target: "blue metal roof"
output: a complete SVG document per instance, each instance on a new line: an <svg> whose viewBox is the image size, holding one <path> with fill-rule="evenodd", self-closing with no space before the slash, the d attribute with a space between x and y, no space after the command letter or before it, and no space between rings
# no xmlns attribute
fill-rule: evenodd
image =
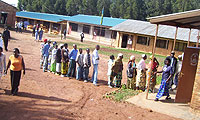
<svg viewBox="0 0 200 120"><path fill-rule="evenodd" d="M21 12L16 12L16 16L19 17L23 17L27 18L34 19L42 20L52 22L59 22L64 20L62 19L66 19L70 18L70 16L66 16L62 15L52 14L44 13L34 12L20 11Z"/></svg>
<svg viewBox="0 0 200 120"><path fill-rule="evenodd" d="M101 24L101 17L99 16L86 15L78 14L79 15L72 16L69 18L64 19L66 20L80 23L84 23L97 25L101 25L100 22ZM104 26L108 26L112 27L125 21L126 21L126 19L114 18L108 17L104 17L103 19L103 23L102 25Z"/></svg>

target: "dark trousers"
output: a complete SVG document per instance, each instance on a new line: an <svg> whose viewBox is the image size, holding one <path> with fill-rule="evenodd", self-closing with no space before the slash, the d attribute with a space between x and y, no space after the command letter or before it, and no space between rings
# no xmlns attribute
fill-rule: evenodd
<svg viewBox="0 0 200 120"><path fill-rule="evenodd" d="M6 38L2 40L4 41L4 47L6 51L8 51L7 46L8 48L8 39Z"/></svg>
<svg viewBox="0 0 200 120"><path fill-rule="evenodd" d="M76 64L75 60L70 59L70 62L67 76L70 77L76 77L75 74L76 68Z"/></svg>
<svg viewBox="0 0 200 120"><path fill-rule="evenodd" d="M83 78L84 80L88 80L89 70L89 68L88 67L84 67L83 72Z"/></svg>
<svg viewBox="0 0 200 120"><path fill-rule="evenodd" d="M17 94L18 90L18 86L20 85L21 73L21 71L14 71L10 70L11 80L11 94Z"/></svg>
<svg viewBox="0 0 200 120"><path fill-rule="evenodd" d="M81 37L81 42L83 42L83 38L85 37Z"/></svg>

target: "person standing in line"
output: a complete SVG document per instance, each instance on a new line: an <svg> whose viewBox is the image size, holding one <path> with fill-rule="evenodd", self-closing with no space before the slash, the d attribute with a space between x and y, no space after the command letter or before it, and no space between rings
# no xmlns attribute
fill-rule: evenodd
<svg viewBox="0 0 200 120"><path fill-rule="evenodd" d="M69 54L68 45L66 42L64 45L64 47L61 52L62 57L61 66L61 77L66 77L68 72L68 68L69 56L68 58Z"/></svg>
<svg viewBox="0 0 200 120"><path fill-rule="evenodd" d="M67 77L76 77L75 75L76 73L75 74L76 68L76 61L75 61L77 57L78 50L77 49L77 45L75 44L73 44L73 48L69 55L70 62L68 72Z"/></svg>
<svg viewBox="0 0 200 120"><path fill-rule="evenodd" d="M171 60L168 58L166 58L165 61L165 66L164 66L162 71L155 72L154 74L161 73L162 73L162 77L161 84L159 88L158 93L157 93L155 101L157 101L163 96L167 96L166 99L166 100L171 99L170 95L169 94L169 84L168 86L171 76L172 78L172 67L170 66Z"/></svg>
<svg viewBox="0 0 200 120"><path fill-rule="evenodd" d="M136 80L137 70L135 60L135 56L131 56L129 62L128 61L127 74L127 88L130 89L136 90Z"/></svg>
<svg viewBox="0 0 200 120"><path fill-rule="evenodd" d="M145 61L147 58L148 57L144 54L143 53L142 58L138 64L137 69L137 74L136 85L136 89L139 90L145 91L146 81L146 70L147 70L146 66Z"/></svg>
<svg viewBox="0 0 200 120"><path fill-rule="evenodd" d="M56 75L61 75L61 63L62 57L61 52L63 48L63 46L65 45L61 44L60 43L59 48L56 53Z"/></svg>
<svg viewBox="0 0 200 120"><path fill-rule="evenodd" d="M96 45L96 47L92 54L92 58L93 70L92 80L91 83L92 81L95 86L98 86L97 82L98 78L97 80L98 74L98 70L99 58L100 60L98 52L100 50L100 46L98 45Z"/></svg>
<svg viewBox="0 0 200 120"><path fill-rule="evenodd" d="M39 32L39 41L41 41L43 36L43 29L41 27L41 30Z"/></svg>
<svg viewBox="0 0 200 120"><path fill-rule="evenodd" d="M2 35L0 32L0 47L3 48L3 44Z"/></svg>
<svg viewBox="0 0 200 120"><path fill-rule="evenodd" d="M4 49L7 51L8 51L8 47L7 49L8 45L8 42L10 38L10 32L7 27L6 27L4 31L3 32L2 38L3 38L4 45Z"/></svg>
<svg viewBox="0 0 200 120"><path fill-rule="evenodd" d="M33 27L32 36L35 37L36 28L35 24Z"/></svg>
<svg viewBox="0 0 200 120"><path fill-rule="evenodd" d="M42 50L43 60L44 61L43 66L43 72L47 72L45 71L48 70L48 64L49 50L51 41L49 39L46 44L44 46Z"/></svg>
<svg viewBox="0 0 200 120"><path fill-rule="evenodd" d="M81 37L81 42L83 42L84 37L84 33L82 31L80 35Z"/></svg>
<svg viewBox="0 0 200 120"><path fill-rule="evenodd" d="M18 86L20 85L21 73L22 69L23 71L24 76L25 74L25 65L23 57L20 54L20 52L18 48L14 48L13 53L14 54L9 57L9 60L6 71L8 71L9 67L10 68L10 72L11 84L11 94L13 95L17 95L18 91Z"/></svg>
<svg viewBox="0 0 200 120"><path fill-rule="evenodd" d="M56 73L56 55L58 47L57 43L54 47L53 51L52 49L52 53L51 66L50 71L54 73Z"/></svg>
<svg viewBox="0 0 200 120"><path fill-rule="evenodd" d="M44 46L47 42L47 39L44 39L44 43L41 43L41 47L40 50L41 54L40 61L40 69L44 68L43 67L44 60L43 59L43 50Z"/></svg>
<svg viewBox="0 0 200 120"><path fill-rule="evenodd" d="M6 56L3 52L3 48L1 46L0 49L0 81L2 77L5 73L6 75L6 69L7 71L6 66Z"/></svg>
<svg viewBox="0 0 200 120"><path fill-rule="evenodd" d="M53 50L57 44L57 42L53 42L53 43L52 47L50 44L49 52L48 65L48 72L51 72L51 66L52 52Z"/></svg>
<svg viewBox="0 0 200 120"><path fill-rule="evenodd" d="M178 60L175 73L174 83L176 87L175 88L176 90L178 86L178 82L181 71L182 67L182 60L183 56L181 55L179 55L178 58Z"/></svg>
<svg viewBox="0 0 200 120"><path fill-rule="evenodd" d="M172 51L170 56L169 56L165 59L170 59L171 61L170 65L172 68L172 72L171 73L172 75L169 81L169 85L168 83L169 86L169 88L172 92L173 91L172 86L174 83L173 83L175 71L176 71L177 62L177 58L175 57L175 53L176 52Z"/></svg>
<svg viewBox="0 0 200 120"><path fill-rule="evenodd" d="M79 50L79 55L77 57L76 61L78 65L77 70L76 79L79 80L83 79L83 68L84 64L83 60L84 58L84 54L81 53L83 52L81 47Z"/></svg>
<svg viewBox="0 0 200 120"><path fill-rule="evenodd" d="M37 28L35 32L35 41L39 40L38 39L39 33L39 28Z"/></svg>
<svg viewBox="0 0 200 120"><path fill-rule="evenodd" d="M89 81L88 74L89 76L89 69L91 66L91 60L90 56L91 58L90 54L90 50L88 47L86 50L86 54L84 55L83 64L84 62L83 74L83 78L85 83Z"/></svg>
<svg viewBox="0 0 200 120"><path fill-rule="evenodd" d="M108 78L108 87L112 88L113 84L113 80L112 82L111 80L112 66L113 66L114 60L115 59L114 55L111 55L109 60L108 63L108 70L107 74Z"/></svg>

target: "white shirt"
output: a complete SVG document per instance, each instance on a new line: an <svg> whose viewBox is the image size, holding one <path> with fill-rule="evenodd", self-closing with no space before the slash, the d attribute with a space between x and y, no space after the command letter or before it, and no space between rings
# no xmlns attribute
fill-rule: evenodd
<svg viewBox="0 0 200 120"><path fill-rule="evenodd" d="M112 71L111 68L112 70L112 66L114 62L114 60L110 59L108 62L108 71L107 75L110 76Z"/></svg>
<svg viewBox="0 0 200 120"><path fill-rule="evenodd" d="M145 60L143 59L141 59L137 66L138 71L139 70L143 70L147 68L146 67Z"/></svg>
<svg viewBox="0 0 200 120"><path fill-rule="evenodd" d="M95 49L92 54L92 64L99 64L99 60L97 60L99 57L98 52L99 51Z"/></svg>
<svg viewBox="0 0 200 120"><path fill-rule="evenodd" d="M55 47L52 51L52 55L51 62L53 64L55 62L56 58L57 49Z"/></svg>
<svg viewBox="0 0 200 120"><path fill-rule="evenodd" d="M4 48L3 47L3 41L0 36L0 47Z"/></svg>
<svg viewBox="0 0 200 120"><path fill-rule="evenodd" d="M176 74L181 72L182 65L182 61L178 61L177 64L176 69L176 73L175 71Z"/></svg>
<svg viewBox="0 0 200 120"><path fill-rule="evenodd" d="M84 55L85 54L79 54L76 59L76 61L82 68L84 65L83 61Z"/></svg>
<svg viewBox="0 0 200 120"><path fill-rule="evenodd" d="M84 63L84 67L88 67L86 66L87 63L88 66L89 68L90 66L88 64L89 64L88 61L88 56L89 54L86 53L84 56L83 63ZM90 65L91 65L91 59L90 61ZM90 57L91 57L92 56L90 56Z"/></svg>

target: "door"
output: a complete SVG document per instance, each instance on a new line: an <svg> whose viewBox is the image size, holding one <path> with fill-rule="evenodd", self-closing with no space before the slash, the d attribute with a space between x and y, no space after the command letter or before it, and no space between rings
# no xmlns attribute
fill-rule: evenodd
<svg viewBox="0 0 200 120"><path fill-rule="evenodd" d="M181 73L179 79L177 91L175 101L176 102L186 103L191 101L192 93L195 79L197 67L199 57L199 53L200 49L192 47L189 47L185 49L183 61Z"/></svg>
<svg viewBox="0 0 200 120"><path fill-rule="evenodd" d="M127 34L123 34L122 41L121 48L126 48L127 47L128 35Z"/></svg>

